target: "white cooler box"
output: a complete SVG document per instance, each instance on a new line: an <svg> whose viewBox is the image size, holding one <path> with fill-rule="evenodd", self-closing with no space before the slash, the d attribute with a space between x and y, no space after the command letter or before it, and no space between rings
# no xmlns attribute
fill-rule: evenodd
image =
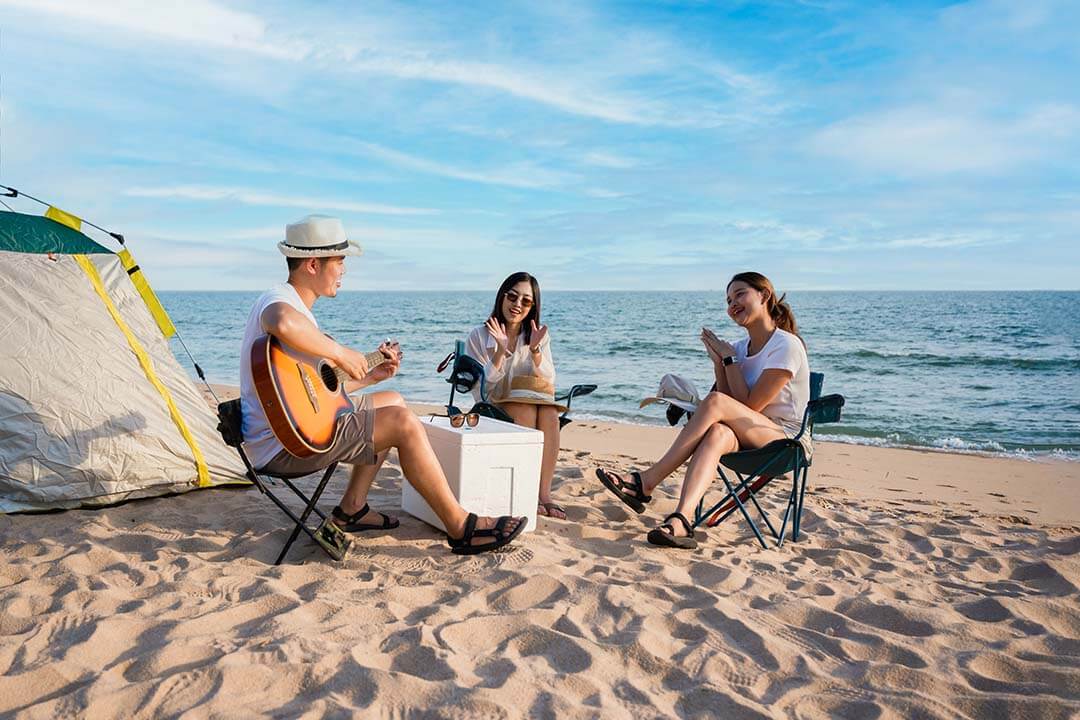
<svg viewBox="0 0 1080 720"><path fill-rule="evenodd" d="M527 531L535 530L543 440L543 432L481 416L477 427L452 428L447 417L424 417L422 423L452 492L465 510L481 515L494 516L511 515L528 517ZM445 527L418 492L403 478L402 483L402 510L445 532Z"/></svg>

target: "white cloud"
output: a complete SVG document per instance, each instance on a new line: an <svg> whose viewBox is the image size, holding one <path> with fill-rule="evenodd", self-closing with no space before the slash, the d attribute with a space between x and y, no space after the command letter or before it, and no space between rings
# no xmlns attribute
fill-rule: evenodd
<svg viewBox="0 0 1080 720"><path fill-rule="evenodd" d="M1004 241L983 233L939 233L892 239L884 243L885 247L896 248L924 248L933 249L967 247L973 246L998 244Z"/></svg>
<svg viewBox="0 0 1080 720"><path fill-rule="evenodd" d="M638 162L634 159L612 152L593 151L585 154L582 159L585 163L596 166L617 169L626 169L637 166Z"/></svg>
<svg viewBox="0 0 1080 720"><path fill-rule="evenodd" d="M310 47L279 37L267 38L265 22L257 16L236 11L209 0L186 0L182 3L150 3L137 0L110 0L103 2L88 2L56 0L0 0L0 4L59 16L78 21L108 26L139 35L244 51L285 59L299 59L308 54Z"/></svg>
<svg viewBox="0 0 1080 720"><path fill-rule="evenodd" d="M1050 134L1072 134L1080 123L1080 113L1068 106L1052 105L1038 107L1019 117L1000 119L980 115L974 112L925 105L887 110L859 116L835 123L818 132L811 140L810 148L820 154L839 158L868 169L907 174L932 174L962 172L992 172L1005 170L1043 156L1052 149Z"/></svg>
<svg viewBox="0 0 1080 720"><path fill-rule="evenodd" d="M369 74L408 80L426 81L491 90L547 106L569 114L620 124L677 127L710 127L753 119L743 115L725 114L696 102L692 107L677 107L678 102L661 102L651 97L612 89L634 78L638 71L652 73L664 70L646 58L638 58L638 67L626 64L626 56L616 55L617 63L604 56L622 45L622 38L606 37L595 61L570 69L534 67L435 54L426 49L433 43L412 40L387 18L364 17L342 26L355 32L306 26L299 21L293 34L288 36L259 16L234 10L212 0L193 0L183 3L146 3L135 0L112 0L108 2L66 2L62 0L0 0L0 4L52 15L82 24L105 26L126 32L130 38L144 38L148 44L164 38L188 46L223 48L299 63L313 70ZM692 59L681 64L681 71L700 82L719 80L734 92L746 94L744 106L763 92L764 82L711 60L699 62ZM653 42L662 51L648 54L662 56L668 73L680 68L674 44L658 36ZM343 40L350 34L365 37L361 42ZM768 111L755 101L754 111ZM372 25L382 28L386 32L373 32Z"/></svg>
<svg viewBox="0 0 1080 720"><path fill-rule="evenodd" d="M158 187L135 187L127 189L123 194L134 197L205 201L229 201L247 205L302 208L313 210L334 210L359 213L393 215L428 215L438 213L434 209L385 205L330 198L286 195L250 189L194 185Z"/></svg>
<svg viewBox="0 0 1080 720"><path fill-rule="evenodd" d="M406 153L372 143L357 143L362 152L394 165L430 174L479 183L530 189L554 187L565 184L575 178L571 175L527 164L521 164L497 170L478 171L459 168Z"/></svg>

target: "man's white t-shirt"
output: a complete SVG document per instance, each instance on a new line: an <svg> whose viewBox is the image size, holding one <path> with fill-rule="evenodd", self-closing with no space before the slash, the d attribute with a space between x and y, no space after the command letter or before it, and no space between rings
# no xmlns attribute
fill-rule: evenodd
<svg viewBox="0 0 1080 720"><path fill-rule="evenodd" d="M266 291L255 303L248 317L241 349L241 402L243 414L243 431L245 452L256 469L261 468L284 449L273 433L258 398L253 381L250 358L251 349L256 339L266 334L261 324L261 315L266 308L275 303L283 302L300 312L318 326L316 319L293 287L287 283L282 283Z"/></svg>
<svg viewBox="0 0 1080 720"><path fill-rule="evenodd" d="M804 346L798 336L777 328L765 346L752 356L747 357L748 337L734 343L736 358L748 388L752 390L766 369L784 369L792 374L791 380L785 384L774 400L760 412L787 429L797 430L801 424L809 398L809 366Z"/></svg>

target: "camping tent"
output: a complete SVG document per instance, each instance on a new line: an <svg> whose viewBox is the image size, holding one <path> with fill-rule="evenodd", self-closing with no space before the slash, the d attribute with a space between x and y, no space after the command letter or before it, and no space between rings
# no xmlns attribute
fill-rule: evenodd
<svg viewBox="0 0 1080 720"><path fill-rule="evenodd" d="M0 211L0 512L93 506L223 484L246 482L238 456L224 444L216 430L217 418L171 352L168 338L176 331L127 249L115 253L82 233L80 219L52 208L43 216Z"/></svg>

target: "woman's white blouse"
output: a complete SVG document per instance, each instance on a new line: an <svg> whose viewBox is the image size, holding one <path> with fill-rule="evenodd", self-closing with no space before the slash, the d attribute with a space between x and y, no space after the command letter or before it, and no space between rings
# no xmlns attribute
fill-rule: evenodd
<svg viewBox="0 0 1080 720"><path fill-rule="evenodd" d="M511 356L505 358L498 370L492 362L497 350L497 343L483 324L471 330L466 343L466 352L484 366L484 396L488 402L500 402L509 399L516 393L540 394L554 398L555 372L550 346L550 336L544 340L541 350L542 359L539 368L535 366L523 333L519 337ZM473 394L477 401L481 400L479 383L473 389Z"/></svg>

